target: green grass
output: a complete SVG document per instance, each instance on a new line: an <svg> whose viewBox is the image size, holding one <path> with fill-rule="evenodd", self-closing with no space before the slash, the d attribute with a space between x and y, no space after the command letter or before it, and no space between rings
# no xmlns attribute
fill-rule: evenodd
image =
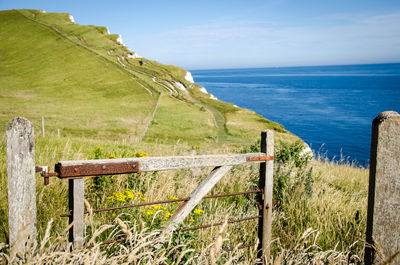
<svg viewBox="0 0 400 265"><path fill-rule="evenodd" d="M16 116L24 116L33 122L36 134L36 164L52 166L60 160L94 159L97 146L103 147L103 156L132 157L140 150L151 156L229 153L240 152L259 138L260 130L274 129L277 152L283 148L278 141L295 142L299 138L284 130L282 125L272 122L249 110L238 108L229 103L213 100L199 90L199 85L188 83L184 78L186 71L176 66L164 65L144 58L128 59L129 50L115 41L116 35L107 35L105 27L76 25L70 22L67 14L43 13L33 10L0 11L0 233L0 242L5 242L7 238L7 191L5 136L6 124ZM326 161L314 161L303 168L290 161L276 163L275 173L276 187L274 196L281 200L275 211L273 236L276 240L273 248L274 258L303 261L304 254L328 260L333 255L342 261L349 257L362 256L362 243L366 217L367 171L347 164L340 165ZM85 181L87 198L92 207L97 208L113 205L105 198L128 187L143 193L147 200L164 200L170 196L185 197L211 169L186 170L109 177L99 191L92 178ZM53 218L50 240L54 240L66 227L68 221L58 216L67 211L67 181L52 178L50 186L43 186L43 179L37 175L38 224L39 238L43 240L47 223ZM224 247L234 246L240 242L252 243L255 239L254 220L246 225L232 225L221 233L216 229L181 234L182 250L192 249L203 254L194 259L200 263L208 259L211 243L221 236L225 238ZM252 196L206 201L199 206L205 212L193 222L187 221L186 225L195 225L257 214ZM215 186L211 193L229 193L257 188L258 166L237 166ZM142 213L125 210L114 214L99 214L87 220L88 240L103 223L113 223L116 230L115 217L119 216L139 233L141 221L154 228L160 227ZM170 96L168 90L158 83L181 82L189 91ZM255 262L255 250L236 252L236 263L251 264ZM104 257L124 252L123 247L115 249L102 249ZM148 252L172 258L174 246L169 246L165 252ZM45 116L46 138L41 137L41 116ZM229 260L228 254L218 254L219 264ZM144 254L142 262L152 259ZM104 239L108 233L104 233L98 240ZM0 253L6 251L0 243ZM57 137L58 128L62 136ZM51 253L44 258L52 258Z"/></svg>
<svg viewBox="0 0 400 265"><path fill-rule="evenodd" d="M72 136L79 135L102 137L119 137L119 134L111 133L105 129L111 126L119 128L131 135L140 132L147 118L152 112L156 99L134 81L129 73L120 70L109 62L77 46L41 25L27 19L15 11L2 11L0 17L0 47L1 51L0 80L2 80L0 87L0 103L1 107L0 125L3 129L13 116L24 116L37 124L41 116L46 117L46 129L53 132L58 128Z"/></svg>
<svg viewBox="0 0 400 265"><path fill-rule="evenodd" d="M166 139L170 142L182 141L193 142L201 144L213 142L220 144L250 143L261 129L270 128L277 129L277 135L286 138L294 138L279 126L272 123L252 112L241 111L230 104L208 99L208 96L200 92L197 85L188 83L184 78L186 71L176 66L164 65L144 58L128 59L129 50L115 41L115 36L107 34L105 28L91 25L85 26L70 23L67 13L42 13L36 10L12 10L0 12L0 56L2 63L0 67L0 127L4 128L9 121L16 116L24 116L38 126L43 115L46 121L46 132L56 132L59 128L63 135L71 137L88 137L100 139L123 139L136 142L144 133L155 107L160 91L169 95L169 91L159 84L180 82L186 86L190 92L183 92L176 88L179 93L162 99L155 121L151 123L144 139L147 143ZM248 128L245 132L242 128Z"/></svg>
<svg viewBox="0 0 400 265"><path fill-rule="evenodd" d="M216 130L213 123L213 117L207 112L201 111L199 106L178 101L164 94L161 99L160 103L150 127L146 134L144 140L150 142L160 141L164 143L174 144L179 140L195 145L205 142L214 143L216 135Z"/></svg>

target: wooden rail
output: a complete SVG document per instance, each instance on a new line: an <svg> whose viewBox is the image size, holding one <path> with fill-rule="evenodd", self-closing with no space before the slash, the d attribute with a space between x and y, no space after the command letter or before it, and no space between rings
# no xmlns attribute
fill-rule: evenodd
<svg viewBox="0 0 400 265"><path fill-rule="evenodd" d="M153 157L129 158L105 159L93 160L83 160L61 161L55 165L55 170L59 178L84 177L91 177L101 175L108 175L157 171L184 169L199 167L206 167L229 166L238 165L253 162L258 162L258 163L270 160L273 160L273 155L268 156L264 153L250 153L246 154L218 155L179 156Z"/></svg>

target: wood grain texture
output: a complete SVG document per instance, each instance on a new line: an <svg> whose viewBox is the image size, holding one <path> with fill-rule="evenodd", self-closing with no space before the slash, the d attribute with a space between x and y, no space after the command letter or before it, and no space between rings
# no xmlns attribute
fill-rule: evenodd
<svg viewBox="0 0 400 265"><path fill-rule="evenodd" d="M21 117L17 117L10 122L7 127L6 132L7 166L8 202L9 243L10 242L12 256L19 252L24 252L25 243L29 240L35 241L37 232L36 227L37 223L36 214L36 194L35 161L35 153L34 128L31 122L26 119Z"/></svg>
<svg viewBox="0 0 400 265"><path fill-rule="evenodd" d="M191 168L200 167L205 167L228 166L243 164L251 162L258 163L263 161L249 161L248 158L253 157L262 157L267 155L264 153L250 153L248 154L220 155L210 155L188 156L176 156L154 157L130 158L105 159L93 160L84 160L62 161L58 163L61 166L69 166L92 165L118 163L139 162L139 170L143 172L148 171L155 171L170 170Z"/></svg>
<svg viewBox="0 0 400 265"><path fill-rule="evenodd" d="M69 241L73 244L73 248L78 248L84 246L84 179L69 179L69 209L72 214L73 215L69 217L69 221L70 225L73 221L73 225L69 232Z"/></svg>
<svg viewBox="0 0 400 265"><path fill-rule="evenodd" d="M371 156L368 203L366 241L370 244L378 245L382 250L385 257L383 261L373 250L367 246L365 250L365 264L377 264L387 260L400 251L400 115L396 112L392 111L388 111L380 114L374 119L372 127ZM391 264L400 264L400 256L399 254Z"/></svg>
<svg viewBox="0 0 400 265"><path fill-rule="evenodd" d="M272 213L273 179L273 166L274 168L273 160L269 160L260 164L260 177L259 182L260 188L264 189L263 197L261 201L260 215L263 215L259 222L258 237L260 241L259 257L264 258L269 262L270 256L270 249L272 229ZM266 153L267 156L274 156L274 130L266 130L261 133L261 152Z"/></svg>

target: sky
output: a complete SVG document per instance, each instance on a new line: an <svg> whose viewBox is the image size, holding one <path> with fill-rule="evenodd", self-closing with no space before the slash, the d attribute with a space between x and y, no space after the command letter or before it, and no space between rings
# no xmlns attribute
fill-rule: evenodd
<svg viewBox="0 0 400 265"><path fill-rule="evenodd" d="M178 65L187 69L204 69L322 65L378 63L400 62L400 0L247 0L216 0L188 1L174 0L124 1L120 0L108 1L99 0L95 1L71 0L67 1L49 0L0 0L0 10L13 9L38 9L50 12L70 12L77 24L107 26L112 34L121 34L125 45L140 56L166 64Z"/></svg>

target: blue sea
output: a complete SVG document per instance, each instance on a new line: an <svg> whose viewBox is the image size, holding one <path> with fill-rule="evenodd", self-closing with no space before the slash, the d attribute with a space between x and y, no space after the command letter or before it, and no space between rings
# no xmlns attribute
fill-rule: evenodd
<svg viewBox="0 0 400 265"><path fill-rule="evenodd" d="M362 166L369 165L372 120L381 112L389 110L400 112L400 63L389 64L349 65L300 67L284 67L237 69L191 70L195 82L206 88L209 92L221 100L233 103L241 107L253 110L270 120L283 124L285 128L303 139L315 151L337 160L344 159L355 162Z"/></svg>

